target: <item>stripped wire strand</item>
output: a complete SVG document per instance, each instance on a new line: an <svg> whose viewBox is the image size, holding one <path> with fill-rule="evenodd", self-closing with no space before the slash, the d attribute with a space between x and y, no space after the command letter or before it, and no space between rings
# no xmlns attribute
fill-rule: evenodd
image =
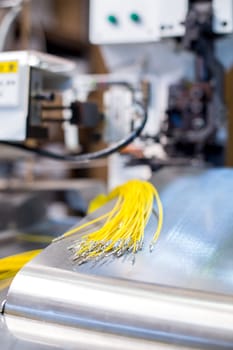
<svg viewBox="0 0 233 350"><path fill-rule="evenodd" d="M56 241L72 235L92 226L95 222L104 222L100 229L84 235L74 241L69 249L73 252L73 260L79 264L79 265L89 261L97 261L110 256L120 257L125 254L133 254L133 260L137 252L142 249L144 242L144 233L147 225L152 214L156 213L157 223L157 227L150 245L151 252L161 232L163 221L163 207L157 189L150 183L138 180L132 180L116 188L106 196L102 195L96 198L90 205L90 211L96 210L103 205L117 198L116 203L112 210L96 219L82 225L67 232L62 236L55 240ZM155 201L157 204L157 213L154 207Z"/></svg>

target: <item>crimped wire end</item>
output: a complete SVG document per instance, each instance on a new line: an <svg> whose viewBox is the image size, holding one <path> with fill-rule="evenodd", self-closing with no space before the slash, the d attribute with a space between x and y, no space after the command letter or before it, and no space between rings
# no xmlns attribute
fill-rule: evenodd
<svg viewBox="0 0 233 350"><path fill-rule="evenodd" d="M82 235L79 239L74 241L70 249L73 255L73 261L79 265L90 261L97 263L103 259L111 257L119 258L126 255L132 255L132 264L134 264L136 255L139 251L143 249L144 241L144 234L146 226L152 214L155 214L157 221L157 228L149 248L152 251L162 229L163 217L163 210L161 201L157 189L150 183L145 181L135 180L131 180L126 183L116 188L106 196L102 195L93 200L90 207L95 210L113 199L117 199L116 203L113 209L104 215L92 221L65 233L64 238L78 232L98 221L104 222L101 228L88 234ZM157 212L155 211L154 206L155 200L157 204Z"/></svg>

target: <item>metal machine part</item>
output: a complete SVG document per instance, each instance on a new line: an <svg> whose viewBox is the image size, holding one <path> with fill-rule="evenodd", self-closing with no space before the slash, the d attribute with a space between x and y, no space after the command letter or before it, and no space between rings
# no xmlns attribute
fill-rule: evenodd
<svg viewBox="0 0 233 350"><path fill-rule="evenodd" d="M86 101L80 100L74 97L69 105L51 105L50 103L54 101L55 96L54 92L68 90L75 96L75 66L72 62L48 55L32 52L23 51L21 52L10 52L1 54L0 59L0 118L3 124L0 133L0 143L9 146L35 154L61 161L73 161L77 163L85 162L99 158L107 157L125 147L137 138L143 130L146 124L148 118L146 101L144 101L143 93L139 94L137 90L132 86L124 81L113 82L108 81L106 86L124 86L132 95L130 131L126 136L118 140L112 145L101 150L86 154L71 155L54 153L37 147L32 147L24 143L28 138L35 139L48 139L48 123L68 123L73 126L85 126L91 128L96 127L101 120L101 116L95 103L88 101L88 94ZM60 114L60 118L52 118L48 113L52 111ZM61 116L61 112L69 110L71 115L68 117ZM97 89L106 89L103 84L97 83ZM46 112L48 116L43 116L41 112ZM46 106L42 103L46 101ZM78 139L78 129L77 134Z"/></svg>
<svg viewBox="0 0 233 350"><path fill-rule="evenodd" d="M195 82L181 81L181 82L170 86L167 112L161 128L161 137L165 136L166 140L165 148L170 157L192 157L215 162L222 157L223 161L223 154L226 141L218 137L220 130L224 130L226 123L226 119L223 104L219 96L215 90L213 82L203 82L199 81Z"/></svg>
<svg viewBox="0 0 233 350"><path fill-rule="evenodd" d="M214 349L231 349L233 345L232 300L233 293L232 274L232 220L233 208L231 204L233 171L226 169L220 170L204 170L178 178L160 189L162 199L166 216L161 236L153 253L149 252L149 243L154 231L155 218L152 218L145 232L145 248L139 253L133 266L130 259L114 259L104 263L77 265L72 261L72 256L68 249L78 234L52 244L18 274L12 284L4 308L4 319L9 330L18 337L64 347L70 341L71 346L86 348L91 345L105 349L119 349L136 344L139 349L149 348L161 343L181 346ZM172 173L163 170L159 176L163 179ZM55 338L52 334L55 329L59 330ZM57 335L62 332L62 338ZM90 220L94 216L85 218Z"/></svg>
<svg viewBox="0 0 233 350"><path fill-rule="evenodd" d="M168 106L168 111L167 130L168 136L173 136L176 142L191 143L203 143L215 133L217 125L211 125L211 120L208 119L208 110L206 110L206 104L212 99L210 85L206 83L194 83L192 84L184 81L180 84L175 85L170 87Z"/></svg>
<svg viewBox="0 0 233 350"><path fill-rule="evenodd" d="M41 124L41 105L40 101L46 90L50 91L66 89L70 86L71 80L71 75L75 69L75 65L70 61L45 54L31 51L21 51L17 52L5 52L0 54L0 117L1 121L0 140L11 141L23 141L28 137L42 137L47 135L46 130Z"/></svg>
<svg viewBox="0 0 233 350"><path fill-rule="evenodd" d="M224 140L219 137L219 131L225 129L226 119L226 114L224 102L224 70L219 61L216 59L214 46L215 34L212 26L214 19L214 13L210 2L198 2L193 3L187 15L185 23L185 33L183 41L183 47L194 53L196 62L195 63L196 72L194 81L182 81L171 86L169 92L168 108L166 112L167 117L163 126L162 134L167 138L167 151L170 156L180 155L187 156L198 157L217 164L224 158L224 143L226 143L226 135Z"/></svg>
<svg viewBox="0 0 233 350"><path fill-rule="evenodd" d="M148 117L147 122L142 132L142 135L150 129L153 132L159 130L159 126L154 124L154 117L152 123L150 111L152 107L151 94L151 85L152 83L148 76L143 79L131 74L123 75L120 74L116 75L107 74L105 75L81 75L76 78L74 82L74 86L78 99L82 101L88 101L89 95L97 91L102 93L102 113L105 127L103 138L106 142L116 142L130 133L138 123L138 119L134 107L137 101L144 106L147 111Z"/></svg>
<svg viewBox="0 0 233 350"><path fill-rule="evenodd" d="M0 317L0 328L1 346L2 350L55 350L59 349L64 350L78 349L87 350L93 348L97 350L141 350L145 349L153 350L155 345L153 342L149 342L137 340L133 341L132 339L125 337L123 339L120 337L116 337L102 333L90 333L83 330L73 329L61 327L54 325L47 326L44 324L41 330L42 324L37 325L44 335L45 332L51 335L51 339L50 344L52 341L52 336L56 337L55 343L60 345L45 345L42 339L40 343L39 337L33 335L33 330L36 324L27 324L28 330L32 325L32 336L31 341L19 339L13 335L8 329L5 323L4 317ZM156 344L156 350L192 350L193 348L174 344L174 345L158 342ZM195 347L196 350L201 349L200 347Z"/></svg>

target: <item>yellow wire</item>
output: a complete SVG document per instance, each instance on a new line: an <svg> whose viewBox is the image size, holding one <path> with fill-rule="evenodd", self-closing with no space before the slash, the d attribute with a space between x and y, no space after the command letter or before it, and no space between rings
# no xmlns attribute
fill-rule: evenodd
<svg viewBox="0 0 233 350"><path fill-rule="evenodd" d="M2 290L8 287L18 271L20 271L23 266L30 261L42 251L40 250L33 250L35 251L31 251L4 258L0 259L0 290ZM29 242L40 243L50 243L52 240L52 236L42 236L30 234L21 234L17 236L17 239Z"/></svg>
<svg viewBox="0 0 233 350"><path fill-rule="evenodd" d="M34 251L30 251L12 256L3 258L0 259L0 281L6 280L14 277L22 267L30 261L42 251L40 250L32 250Z"/></svg>
<svg viewBox="0 0 233 350"><path fill-rule="evenodd" d="M145 229L153 212L156 212L157 223L157 227L150 246L151 251L160 234L163 222L163 207L157 190L151 183L138 180L132 180L116 188L107 195L103 195L96 198L90 205L90 211L96 210L110 201L117 199L114 207L107 213L76 228L69 230L62 236L58 240L84 230L92 227L96 223L102 223L101 228L90 233L84 234L78 239L74 241L71 248L74 253L73 259L80 264L92 260L97 261L100 259L113 255L117 257L131 253L135 256L138 251L142 249L144 240ZM0 281L6 282L13 278L22 267L40 253L42 250L35 250L13 256L0 259ZM21 235L19 239L25 239L38 242L45 239L49 242L52 237L42 237L38 238L33 235ZM156 202L157 212L154 210L154 202Z"/></svg>
<svg viewBox="0 0 233 350"><path fill-rule="evenodd" d="M53 239L53 237L52 236L42 235L38 235L30 234L24 233L26 234L20 234L16 236L17 240L29 242L34 243L51 243Z"/></svg>
<svg viewBox="0 0 233 350"><path fill-rule="evenodd" d="M101 259L110 255L120 256L126 253L131 253L135 254L142 249L145 228L154 210L154 201L156 201L158 213L156 217L158 220L157 227L150 246L151 252L161 232L163 221L163 207L157 189L151 183L138 180L132 180L116 188L106 196L104 195L98 196L90 205L91 211L98 208L117 197L119 197L113 209L109 212L101 216L96 219L84 224L65 233L62 237L66 237L83 230L84 228L91 227L94 223L104 221L102 228L87 234L83 235L73 243L71 249L74 253L74 260L81 264L90 260L96 260Z"/></svg>
<svg viewBox="0 0 233 350"><path fill-rule="evenodd" d="M5 289L9 287L12 281L12 280L10 277L9 279L5 279L1 281L0 282L0 291Z"/></svg>

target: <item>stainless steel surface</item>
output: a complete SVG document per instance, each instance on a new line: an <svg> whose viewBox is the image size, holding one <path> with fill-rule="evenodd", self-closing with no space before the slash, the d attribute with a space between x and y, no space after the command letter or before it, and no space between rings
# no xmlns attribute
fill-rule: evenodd
<svg viewBox="0 0 233 350"><path fill-rule="evenodd" d="M146 230L146 242L144 250L137 255L136 262L133 266L131 260L116 259L107 264L99 265L88 264L77 267L72 261L71 256L67 249L75 238L74 236L51 245L19 273L12 284L5 308L5 318L7 326L16 335L25 339L43 342L48 344L64 346L62 337L83 349L94 345L101 349L132 349L126 344L136 344L138 348L143 349L157 346L158 342L198 346L212 349L233 348L233 209L233 169L204 171L200 174L178 177L160 191L164 207L165 219L163 230L154 252L150 253L148 247L156 224L152 218ZM52 330L55 325L62 336L52 336Z"/></svg>
<svg viewBox="0 0 233 350"><path fill-rule="evenodd" d="M19 339L10 333L5 324L4 318L0 319L0 328L1 350L53 350L57 349L68 350L88 350L93 349L98 350L102 350L106 349L111 350L155 350L185 350L192 349L189 347L185 347L175 344L169 344L157 342L156 345L150 341L146 341L124 337L116 336L102 332L101 333L75 328L65 328L58 325L49 324L21 319L19 320L14 320L16 326L22 331L27 329L27 335L31 334L31 341L26 341ZM49 345L43 344L46 338L47 342L57 344L55 345ZM200 349L199 347L194 349Z"/></svg>
<svg viewBox="0 0 233 350"><path fill-rule="evenodd" d="M5 323L4 317L0 315L0 346L1 350L53 350L57 349L57 347L53 347L37 343L32 342L28 342L18 339L11 334L7 328L7 327Z"/></svg>
<svg viewBox="0 0 233 350"><path fill-rule="evenodd" d="M46 331L54 324L65 333L77 329L76 344L80 346L83 345L78 335L82 330L93 337L102 332L113 342L118 338L131 338L133 343L138 341L147 343L159 341L188 344L208 344L212 349L221 347L232 348L233 340L233 311L232 298L228 297L198 293L186 292L162 287L87 275L76 274L72 272L55 270L50 268L40 268L36 275L35 268L28 268L22 277L16 278L14 295L11 295L10 304L6 303L6 323L10 330L17 336L22 337L28 340L39 339L48 344L57 345L57 337L51 337L51 332ZM23 294L21 284L25 286Z"/></svg>

